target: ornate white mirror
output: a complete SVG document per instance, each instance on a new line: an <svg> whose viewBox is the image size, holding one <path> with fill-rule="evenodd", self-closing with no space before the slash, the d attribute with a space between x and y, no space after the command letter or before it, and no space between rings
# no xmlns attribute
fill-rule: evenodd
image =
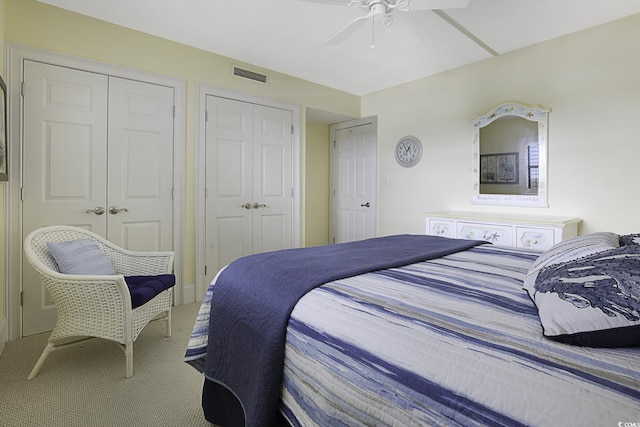
<svg viewBox="0 0 640 427"><path fill-rule="evenodd" d="M547 165L548 109L515 103L504 103L473 120L474 134L472 150L473 192L472 204L481 204L542 207L547 207Z"/></svg>

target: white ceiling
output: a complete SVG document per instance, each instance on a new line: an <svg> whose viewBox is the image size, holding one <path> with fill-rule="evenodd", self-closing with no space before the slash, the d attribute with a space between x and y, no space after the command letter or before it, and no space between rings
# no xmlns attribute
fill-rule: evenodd
<svg viewBox="0 0 640 427"><path fill-rule="evenodd" d="M640 0L470 0L468 7L461 9L445 9L443 15L428 11L401 12L396 10L399 21L388 28L382 25L375 26L376 47L372 50L372 29L370 21L339 46L326 45L326 41L352 20L362 15L362 10L346 7L350 0L344 0L344 5L316 3L300 0L37 0L44 3L222 55L266 69L283 73L357 95L364 95L491 57L490 53L453 26L457 24L498 54L504 53L634 14L640 13ZM405 37L398 41L397 32L408 27L417 38ZM455 21L453 25L445 20L447 16Z"/></svg>

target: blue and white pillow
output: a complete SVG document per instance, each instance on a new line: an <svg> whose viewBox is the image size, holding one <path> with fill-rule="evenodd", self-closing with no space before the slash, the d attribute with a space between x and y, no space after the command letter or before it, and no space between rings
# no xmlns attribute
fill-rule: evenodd
<svg viewBox="0 0 640 427"><path fill-rule="evenodd" d="M538 257L531 266L525 279L523 288L527 291L530 297L534 300L536 278L540 270L551 265L574 260L596 253L612 249L620 246L620 235L609 232L598 232L586 235L574 237L560 242L550 248Z"/></svg>
<svg viewBox="0 0 640 427"><path fill-rule="evenodd" d="M619 241L620 239L620 244L621 246L626 245L640 245L640 234L628 234L626 235L621 235Z"/></svg>
<svg viewBox="0 0 640 427"><path fill-rule="evenodd" d="M640 346L640 245L625 245L564 262L552 264L542 268L537 272L533 293L530 293L539 313L544 335L549 338L560 342L591 347L615 347Z"/></svg>
<svg viewBox="0 0 640 427"><path fill-rule="evenodd" d="M80 275L116 275L113 265L92 239L78 239L65 242L47 242L48 248L56 262L61 273Z"/></svg>

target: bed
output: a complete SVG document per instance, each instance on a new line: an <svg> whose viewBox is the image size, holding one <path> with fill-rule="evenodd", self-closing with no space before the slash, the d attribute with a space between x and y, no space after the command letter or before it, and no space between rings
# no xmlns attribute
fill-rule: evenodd
<svg viewBox="0 0 640 427"><path fill-rule="evenodd" d="M619 236L612 233L597 233L565 241L544 253L475 242L429 236L389 236L327 247L298 249L250 256L231 263L214 279L201 306L184 360L205 374L202 406L207 420L220 425L271 426L282 420L293 426L421 426L442 425L477 426L640 425L640 291L635 273L640 271L640 239L634 235ZM297 282L306 282L291 297L282 295ZM274 320L273 305L282 305L280 311L285 320ZM587 292L576 291L576 284Z"/></svg>

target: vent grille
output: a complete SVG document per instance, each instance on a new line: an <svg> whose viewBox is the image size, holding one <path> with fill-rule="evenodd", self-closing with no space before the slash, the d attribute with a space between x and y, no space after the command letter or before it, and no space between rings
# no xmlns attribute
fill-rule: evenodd
<svg viewBox="0 0 640 427"><path fill-rule="evenodd" d="M233 76L240 77L255 81L264 84L266 84L268 80L268 76L266 75L255 72L238 67L234 66L233 69Z"/></svg>

